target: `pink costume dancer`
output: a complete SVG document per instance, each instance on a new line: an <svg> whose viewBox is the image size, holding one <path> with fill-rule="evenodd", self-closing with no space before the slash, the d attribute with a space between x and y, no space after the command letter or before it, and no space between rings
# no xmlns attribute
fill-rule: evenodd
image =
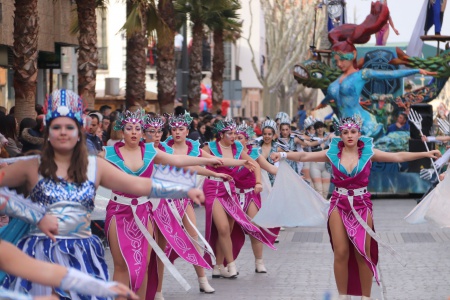
<svg viewBox="0 0 450 300"><path fill-rule="evenodd" d="M153 205L147 197L138 197L134 195L113 191L110 202L107 207L107 213L105 223L105 228L111 243L111 224L115 222L116 237L119 249L127 269L131 288L141 294L146 295L146 299L154 299L156 292L158 279L155 253L159 257L179 283L187 290L190 286L170 262L153 238L153 232L149 229L154 228L155 222L153 212ZM118 142L115 146L105 147L105 159L126 173L142 177L148 177L152 175L154 159L166 163L170 162L181 167L197 163L217 163L217 161L195 161L184 158L179 160L169 158L167 155L154 148L153 144L145 144L139 141L146 115L141 111L134 113L127 111L117 123L115 130L124 130L124 134L126 143ZM134 171L125 163L125 157L129 157L127 164L133 163L130 157L138 153L142 154L142 165ZM175 190L179 180L192 180L186 176L178 179L174 177L169 185L171 189ZM150 263L148 263L148 242L152 249ZM142 286L148 273L146 289L142 291ZM113 252L113 258L120 267L120 258L115 257ZM172 172L166 172L164 168L160 168L162 174ZM162 195L177 195L172 193L162 193ZM117 276L123 277L123 269Z"/></svg>
<svg viewBox="0 0 450 300"><path fill-rule="evenodd" d="M161 199L156 203L153 211L155 223L163 237L168 243L166 250L167 255L172 263L178 257L180 257L190 264L205 269L213 269L204 258L197 248L200 248L196 238L190 236L186 226L182 223L189 205L193 208L193 201L187 198L184 199ZM187 130L192 119L188 113L179 117L170 116L169 121L170 128L176 128L183 127ZM194 157L201 157L201 151L198 142L187 139L186 143L188 147L187 155ZM172 148L174 141L171 136L164 142L158 142L158 149L170 154L175 154ZM208 283L203 271L198 279L201 292L212 293L215 291ZM158 130L164 126L164 121L158 116L147 119L147 127ZM157 294L157 299L163 299L160 290L162 287L162 279ZM194 224L191 224L199 237L206 243L206 242L196 228ZM206 244L204 248L212 254L212 249ZM166 243L158 240L158 244L163 248ZM162 271L159 276L162 276Z"/></svg>
<svg viewBox="0 0 450 300"><path fill-rule="evenodd" d="M362 296L362 299L370 299L373 275L379 283L379 278L376 267L378 260L378 245L382 246L397 258L397 253L374 232L371 198L367 188L371 165L371 161L386 162L401 162L419 159L425 157L436 158L440 153L436 150L428 152L405 152L389 153L374 149L371 138L361 136L362 121L358 115L341 119L337 127L341 138L333 138L329 150L309 153L273 153L271 158L277 161L281 158L305 161L328 161L332 163L333 177L332 181L336 186L330 200L330 208L328 214L328 229L334 253L334 269L336 284L340 295L339 299L349 300L351 295ZM292 218L296 215L288 210L284 218ZM311 201L308 199L301 199L305 202ZM301 190L295 193L300 194Z"/></svg>
<svg viewBox="0 0 450 300"><path fill-rule="evenodd" d="M207 177L204 182L203 188L205 195L206 219L206 224L205 233L206 239L213 249L217 259L217 264L213 272L213 278L223 277L232 278L237 277L237 270L234 262L238 255L245 241L245 233L246 233L275 250L275 248L258 227L254 225L239 204L239 200L235 190L234 182L230 182L215 178ZM236 125L233 120L226 120L218 122L213 129L218 135L216 141L211 142L204 148L205 152L209 152L214 156L219 157L223 157L223 152L222 147L225 149L231 148L231 152L234 159L246 159L251 160L241 143L234 140ZM220 243L217 226L217 220L213 220L213 205L220 205L222 209L226 213L231 225L229 236L221 243L226 243L229 247L232 241L232 253L228 253ZM214 171L227 174L234 178L239 170L237 167L217 167ZM228 271L225 270L223 266L224 262L228 263ZM210 262L209 254L205 254L205 258ZM233 226L234 222L239 226Z"/></svg>
<svg viewBox="0 0 450 300"><path fill-rule="evenodd" d="M244 212L246 212L251 217L255 216L248 213L252 203L256 206L256 212L260 210L261 206L261 194L256 192L255 191L256 184L262 186L261 182L257 182L255 173L241 167L234 177L236 189L239 197L239 203ZM247 150L247 153L251 158L259 163L265 163L271 167L275 168L266 161L265 158L258 159L260 155L258 147L246 143L254 133L253 128L248 126L245 122L236 129L236 134ZM252 247L255 255L255 273L268 273L264 265L262 257L262 244L260 249L258 250L260 242L252 237L251 238ZM270 242L272 246L275 242L280 230L280 227L268 229L261 228L266 240ZM243 139L241 141L241 134Z"/></svg>
<svg viewBox="0 0 450 300"><path fill-rule="evenodd" d="M113 191L110 200L106 209L105 230L108 237L111 223L115 219L117 234L117 238L122 255L127 265L131 289L136 292L141 286L148 272L147 284L150 291L147 295L156 293L156 289L151 292L150 278L157 277L157 270L155 260L151 259L149 264L147 255L149 246L142 231L137 224L135 218L139 219L143 226L147 229L149 224L153 224L152 204L147 197L141 197L129 194L125 194L117 191ZM152 144L139 143L144 164L139 170L135 171L130 170L125 164L120 148L125 146L124 142L119 142L112 146L104 147L105 153L105 159L126 173L137 176L150 178L153 170L153 160L157 153ZM145 124L141 110L134 114L127 111L118 121L114 130L123 130L125 123ZM146 299L153 299L151 296Z"/></svg>

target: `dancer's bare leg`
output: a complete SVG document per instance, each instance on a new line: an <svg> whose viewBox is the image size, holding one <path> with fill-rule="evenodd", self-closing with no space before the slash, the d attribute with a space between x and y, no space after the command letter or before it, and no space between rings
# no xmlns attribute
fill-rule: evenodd
<svg viewBox="0 0 450 300"><path fill-rule="evenodd" d="M164 275L164 265L158 256L157 258L158 278L158 283L157 292L162 292L163 279ZM156 228L157 234L157 242L159 247L163 250L164 250L167 244L167 241L159 229L160 228Z"/></svg>
<svg viewBox="0 0 450 300"><path fill-rule="evenodd" d="M235 221L230 217L228 215L218 200L215 200L213 206L213 221L217 230L218 234L217 247L221 249L221 251L217 251L216 255L217 263L220 265L224 258L226 259L227 263L234 262L232 251L231 230Z"/></svg>
<svg viewBox="0 0 450 300"><path fill-rule="evenodd" d="M121 253L119 245L117 232L116 219L112 218L109 228L108 233L108 239L113 260L114 267L113 280L121 283L129 287L130 283L128 269L127 265L124 258Z"/></svg>
<svg viewBox="0 0 450 300"><path fill-rule="evenodd" d="M263 255L263 244L258 240L251 236L250 235L251 244L255 259L262 259ZM254 202L251 202L246 212L248 216L252 219L257 214L258 210L258 209Z"/></svg>
<svg viewBox="0 0 450 300"><path fill-rule="evenodd" d="M110 225L108 235L114 266L114 271L113 280L120 282L126 285L130 285L130 279L128 269L125 261L120 250L117 234L117 230L115 218L113 218ZM147 281L148 275L147 273L148 265L150 262L150 254L152 249L149 244L147 255L147 264L144 268L146 273L141 286L136 293L141 299L145 299L147 288ZM147 229L150 234L153 235L153 227L151 222L149 220L148 224Z"/></svg>
<svg viewBox="0 0 450 300"><path fill-rule="evenodd" d="M362 294L363 296L370 297L371 293L372 282L373 274L366 262L364 258L363 258L355 248L355 254L358 265L359 275L360 280L361 284ZM371 245L371 239L370 235L366 233L365 251L368 258L371 259L370 247ZM368 213L368 218L367 223L372 229L373 220L372 222L372 217L370 213Z"/></svg>
<svg viewBox="0 0 450 300"><path fill-rule="evenodd" d="M329 218L329 223L330 231L332 239L334 252L334 269L335 279L338 291L340 295L347 295L348 275L349 245L349 242L347 234L341 218L337 210L335 208L332 212Z"/></svg>
<svg viewBox="0 0 450 300"><path fill-rule="evenodd" d="M198 240L198 236L196 231L195 230L190 224L186 217L187 216L195 227L196 225L196 216L193 208L191 205L187 205L186 212L185 210L185 215L183 218L183 223L186 229L190 236L196 240ZM205 276L205 272L203 268L199 266L195 265L194 264L194 268L198 277L203 277ZM198 250L198 245L197 248Z"/></svg>
<svg viewBox="0 0 450 300"><path fill-rule="evenodd" d="M327 178L322 178L322 195L324 199L329 200L328 197L330 186L330 179L329 177Z"/></svg>
<svg viewBox="0 0 450 300"><path fill-rule="evenodd" d="M386 45L387 41L387 40L389 36L390 29L388 29L390 28L386 29L383 35L383 45Z"/></svg>

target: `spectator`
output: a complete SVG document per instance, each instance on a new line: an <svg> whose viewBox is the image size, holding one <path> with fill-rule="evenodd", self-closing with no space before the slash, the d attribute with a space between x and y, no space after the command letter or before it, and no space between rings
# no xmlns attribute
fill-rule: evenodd
<svg viewBox="0 0 450 300"><path fill-rule="evenodd" d="M3 113L3 115L6 115L7 110L4 106L0 106L0 113Z"/></svg>
<svg viewBox="0 0 450 300"><path fill-rule="evenodd" d="M184 38L178 31L175 31L174 43L175 57L175 66L177 69L182 67L181 66L182 54L182 50Z"/></svg>
<svg viewBox="0 0 450 300"><path fill-rule="evenodd" d="M199 137L200 147L203 147L205 142L206 142L205 134L206 130L206 126L203 122L199 122L198 125L198 130L200 138Z"/></svg>
<svg viewBox="0 0 450 300"><path fill-rule="evenodd" d="M103 116L102 124L101 129L102 127L102 141L105 146L106 144L106 143L109 139L109 130L111 122L110 120L110 116Z"/></svg>
<svg viewBox="0 0 450 300"><path fill-rule="evenodd" d="M18 128L17 120L11 114L6 116L0 117L0 133L4 135L4 137L8 139L8 144L4 147L8 153L10 157L14 157L20 154L22 146L18 140L17 134Z"/></svg>
<svg viewBox="0 0 450 300"><path fill-rule="evenodd" d="M304 109L304 104L300 104L298 108L297 117L297 127L300 131L304 130L304 122L306 118L306 112Z"/></svg>
<svg viewBox="0 0 450 300"><path fill-rule="evenodd" d="M15 108L15 106L13 106L10 108L9 115L10 115L14 116Z"/></svg>
<svg viewBox="0 0 450 300"><path fill-rule="evenodd" d="M111 129L110 135L110 139L107 141L106 145L109 146L113 146L114 144L123 140L123 131L121 130L116 131L116 130ZM115 121L111 124L110 128L113 128L116 124L117 121Z"/></svg>
<svg viewBox="0 0 450 300"><path fill-rule="evenodd" d="M252 118L254 123L253 126L254 131L257 137L258 135L258 137L262 136L261 125L261 123L258 117L257 116L253 116L253 118Z"/></svg>
<svg viewBox="0 0 450 300"><path fill-rule="evenodd" d="M40 115L36 120L29 118L25 118L21 121L20 125L19 136L19 140L22 144L22 153L25 153L31 150L41 150L44 142L44 139L42 135L42 124L44 115ZM40 116L40 123L37 121Z"/></svg>
<svg viewBox="0 0 450 300"><path fill-rule="evenodd" d="M403 113L399 113L396 123L390 125L387 130L387 133L398 131L409 131L410 129L409 123L407 121L407 116L406 114L402 112Z"/></svg>
<svg viewBox="0 0 450 300"><path fill-rule="evenodd" d="M103 145L102 141L96 134L100 124L100 118L101 114L99 113L92 113L88 115L91 119L90 125L86 134L88 151L90 155L96 155L100 152L102 151L102 147Z"/></svg>
<svg viewBox="0 0 450 300"><path fill-rule="evenodd" d="M111 107L107 105L104 105L100 107L100 113L101 113L103 117L109 117L112 111L112 107Z"/></svg>
<svg viewBox="0 0 450 300"><path fill-rule="evenodd" d="M35 107L35 109L37 116L42 115L44 115L44 109L42 105L40 104L36 104Z"/></svg>
<svg viewBox="0 0 450 300"><path fill-rule="evenodd" d="M198 131L198 129L199 117L197 113L193 113L189 115L193 118L193 120L190 126L189 133L187 137L188 138L196 141L200 139L200 135Z"/></svg>

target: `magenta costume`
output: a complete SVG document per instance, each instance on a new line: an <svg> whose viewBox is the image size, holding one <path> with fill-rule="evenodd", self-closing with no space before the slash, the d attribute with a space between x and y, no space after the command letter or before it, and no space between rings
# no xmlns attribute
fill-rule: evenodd
<svg viewBox="0 0 450 300"><path fill-rule="evenodd" d="M238 197L235 190L234 182L226 181L219 178L207 177L204 182L203 189L205 195L206 221L205 236L207 241L216 254L216 244L218 237L218 233L212 218L212 212L214 203L222 206L226 213L233 218L236 222L231 233L233 252L233 258L236 259L245 241L245 233L250 235L265 244L270 248L275 250L275 248L258 227L253 224L240 205ZM216 172L228 174L234 178L241 167L218 167L216 168L206 167ZM244 147L240 142L236 141L231 146L232 152L235 159L240 159ZM222 157L222 152L218 142L214 141L207 144L208 145L212 155L218 157ZM211 264L211 258L208 253L205 253L205 259ZM219 265L226 262L218 262L216 263Z"/></svg>
<svg viewBox="0 0 450 300"><path fill-rule="evenodd" d="M129 194L125 194L117 191L113 191L111 198L106 209L105 230L108 237L111 221L115 219L120 250L129 270L130 284L132 290L136 292L141 286L147 272L148 272L148 284L149 290L152 286L149 282L155 278L157 284L157 269L155 264L150 263L147 270L142 270L147 264L148 243L142 231L136 223L133 210L145 228L148 228L149 222L153 224L152 208L152 204L148 198ZM125 145L123 142L119 142L112 146L104 147L105 153L105 159L126 173L137 176L150 178L153 170L153 160L157 153L152 144L146 144L140 142L142 157L144 164L139 170L135 172L129 169L125 164L119 148ZM156 288L153 293L153 297L149 297L149 292L147 292L147 299L153 299ZM152 256L151 261L155 261Z"/></svg>
<svg viewBox="0 0 450 300"><path fill-rule="evenodd" d="M354 247L350 247L348 266L348 272L349 276L348 281L347 294L361 296L362 294L358 266L355 255L354 250L358 251L365 260L368 266L372 271L378 284L379 284L379 278L376 267L378 260L378 241L372 238L370 248L370 253L366 253L365 249L366 237L366 232L370 234L363 224L367 225L369 213L373 218L371 196L367 189L371 166L371 158L374 153L373 148L372 139L367 137L361 137L358 142L358 146L360 155L357 166L348 174L344 167L340 163L341 152L343 147L343 142L338 138L333 138L329 149L327 155L332 164L333 175L331 182L335 185L335 189L332 194L330 201L329 217L334 210L337 210L341 218L348 235L350 241ZM328 229L330 236L331 245L333 245L332 238L328 222ZM371 230L374 230L373 225Z"/></svg>
<svg viewBox="0 0 450 300"><path fill-rule="evenodd" d="M239 199L239 203L244 212L248 212L247 211L252 201L258 209L261 209L261 197L260 193L255 193L254 188L256 183L256 179L255 174L246 168L242 167L236 173L234 177L236 191L238 195ZM261 228L264 235L267 240L273 245L279 233L280 229L279 227L277 228L270 228L272 229ZM251 145L247 145L248 152L247 153L252 159L256 160L259 156L259 149Z"/></svg>
<svg viewBox="0 0 450 300"><path fill-rule="evenodd" d="M190 264L196 265L206 269L212 269L211 265L207 262L206 262L201 253L197 250L196 242L189 234L184 227L182 219L185 214L188 205L192 205L192 199L161 199L153 211L154 216L154 220L162 234L166 239L168 243L165 251L171 262L180 257ZM200 157L201 153L199 142L188 139L187 138L186 143L188 146L188 156ZM158 146L161 150L173 155L173 150L172 148L174 141L170 136L165 142L161 142Z"/></svg>

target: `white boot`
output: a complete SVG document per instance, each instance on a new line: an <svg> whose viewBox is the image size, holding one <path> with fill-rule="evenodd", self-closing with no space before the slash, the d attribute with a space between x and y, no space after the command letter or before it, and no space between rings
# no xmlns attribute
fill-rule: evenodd
<svg viewBox="0 0 450 300"><path fill-rule="evenodd" d="M207 294L214 293L215 291L215 289L210 286L208 282L207 277L198 277L199 287L200 292L207 293Z"/></svg>
<svg viewBox="0 0 450 300"><path fill-rule="evenodd" d="M351 296L349 295L339 295L338 298L338 300L351 300Z"/></svg>
<svg viewBox="0 0 450 300"><path fill-rule="evenodd" d="M230 277L228 270L223 264L219 265L215 265L213 269L212 279L213 278L226 278Z"/></svg>
<svg viewBox="0 0 450 300"><path fill-rule="evenodd" d="M155 300L164 300L164 298L162 292L156 292L154 299Z"/></svg>
<svg viewBox="0 0 450 300"><path fill-rule="evenodd" d="M263 259L256 259L255 262L255 272L258 273L267 273L267 270L264 265Z"/></svg>
<svg viewBox="0 0 450 300"><path fill-rule="evenodd" d="M228 278L232 279L237 278L238 273L237 270L235 262L234 261L232 262L227 265L228 269L228 274L229 272L228 276L229 274Z"/></svg>

